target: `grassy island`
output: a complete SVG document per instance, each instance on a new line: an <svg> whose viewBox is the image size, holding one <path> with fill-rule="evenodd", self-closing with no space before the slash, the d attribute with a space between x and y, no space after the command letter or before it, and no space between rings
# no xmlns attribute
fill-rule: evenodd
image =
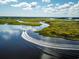
<svg viewBox="0 0 79 59"><path fill-rule="evenodd" d="M74 19L68 20L61 19L57 19L53 20L49 21L49 20L45 22L47 23L51 26L48 27L43 29L44 30L38 31L40 35L42 35L50 37L59 37L71 40L79 40L79 21L77 21Z"/></svg>
<svg viewBox="0 0 79 59"><path fill-rule="evenodd" d="M42 25L38 22L42 21L38 19L40 18L32 18L20 17L1 17L0 20L0 24L4 24L15 25L26 25L33 26L37 26Z"/></svg>

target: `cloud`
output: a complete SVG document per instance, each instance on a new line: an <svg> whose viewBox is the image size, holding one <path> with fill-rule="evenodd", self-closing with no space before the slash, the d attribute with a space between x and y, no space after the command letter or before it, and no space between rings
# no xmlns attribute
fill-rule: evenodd
<svg viewBox="0 0 79 59"><path fill-rule="evenodd" d="M47 7L49 8L43 8L43 10L45 13L49 13L57 11L53 8L51 7Z"/></svg>
<svg viewBox="0 0 79 59"><path fill-rule="evenodd" d="M44 12L51 15L52 13L52 15L65 16L78 16L79 14L78 15L79 11L79 2L75 4L76 3L70 2L69 3L65 3L61 5L55 6L52 5L54 4L50 4L46 6L48 7L42 8Z"/></svg>
<svg viewBox="0 0 79 59"><path fill-rule="evenodd" d="M48 4L47 7L53 7L53 4Z"/></svg>
<svg viewBox="0 0 79 59"><path fill-rule="evenodd" d="M23 2L18 4L12 5L10 6L16 7L20 7L24 8L31 7L31 5L25 2Z"/></svg>
<svg viewBox="0 0 79 59"><path fill-rule="evenodd" d="M42 0L42 2L49 3L52 1L50 0Z"/></svg>
<svg viewBox="0 0 79 59"><path fill-rule="evenodd" d="M16 0L0 0L0 4L5 4L11 2L19 2Z"/></svg>
<svg viewBox="0 0 79 59"><path fill-rule="evenodd" d="M34 8L37 6L37 2L34 2L30 3L31 7Z"/></svg>
<svg viewBox="0 0 79 59"><path fill-rule="evenodd" d="M69 4L62 4L64 5L60 5L57 9L61 10L62 9L66 9L71 7L71 5Z"/></svg>
<svg viewBox="0 0 79 59"><path fill-rule="evenodd" d="M10 6L14 7L18 7L21 8L25 10L30 10L34 8L38 7L38 6L37 2L33 2L29 3L25 2L21 2L21 3L13 5Z"/></svg>
<svg viewBox="0 0 79 59"><path fill-rule="evenodd" d="M68 14L72 15L75 15L79 13L79 2L76 4L75 4L69 8L69 12L71 13Z"/></svg>
<svg viewBox="0 0 79 59"><path fill-rule="evenodd" d="M69 4L74 4L74 2L69 2Z"/></svg>

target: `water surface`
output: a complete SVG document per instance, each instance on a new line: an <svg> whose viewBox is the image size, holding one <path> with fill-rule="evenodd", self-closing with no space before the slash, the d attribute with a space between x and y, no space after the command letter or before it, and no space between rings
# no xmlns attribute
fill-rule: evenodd
<svg viewBox="0 0 79 59"><path fill-rule="evenodd" d="M38 46L33 45L33 44L26 41L21 37L22 32L30 26L26 26L20 25L22 26L14 25L10 25L4 24L6 25L0 25L0 59L46 59L55 58L56 59L56 57L52 57L49 55L45 53L41 50L38 48L36 47Z"/></svg>

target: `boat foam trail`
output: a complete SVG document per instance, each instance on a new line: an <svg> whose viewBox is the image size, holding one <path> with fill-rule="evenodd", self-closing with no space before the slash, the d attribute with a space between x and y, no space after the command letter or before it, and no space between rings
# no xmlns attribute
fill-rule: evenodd
<svg viewBox="0 0 79 59"><path fill-rule="evenodd" d="M41 40L38 40L29 36L27 33L27 31L23 32L21 36L22 36L22 38L24 38L26 41L33 43L33 44L36 44L40 46L47 47L47 48L66 49L66 50L79 50L79 48L71 48L76 45L68 45L68 44L65 45L66 44L48 43L48 42L45 42ZM63 48L62 46L64 46ZM68 46L69 46L69 47ZM67 47L68 47L68 48Z"/></svg>
<svg viewBox="0 0 79 59"><path fill-rule="evenodd" d="M49 25L45 23L43 23L43 22L41 23L42 25L35 28L31 28L22 32L22 35L21 35L23 39L25 39L25 40L30 42L34 44L36 44L40 46L47 47L47 48L66 49L66 50L79 50L79 45L71 45L71 44L57 44L57 43L49 43L45 41L39 40L37 39L32 37L30 37L30 35L29 36L27 32L28 32L28 30L37 31L39 27L40 28L41 27L42 29L49 26ZM73 47L75 47L74 49ZM46 26L44 27L44 26ZM43 26L43 27L42 26ZM39 30L40 30L40 29Z"/></svg>

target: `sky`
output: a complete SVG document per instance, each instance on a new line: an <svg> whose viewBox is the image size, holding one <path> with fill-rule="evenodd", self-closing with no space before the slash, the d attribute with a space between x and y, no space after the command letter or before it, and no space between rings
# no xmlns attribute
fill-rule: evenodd
<svg viewBox="0 0 79 59"><path fill-rule="evenodd" d="M0 0L0 16L16 16L31 17L79 17L79 0Z"/></svg>

